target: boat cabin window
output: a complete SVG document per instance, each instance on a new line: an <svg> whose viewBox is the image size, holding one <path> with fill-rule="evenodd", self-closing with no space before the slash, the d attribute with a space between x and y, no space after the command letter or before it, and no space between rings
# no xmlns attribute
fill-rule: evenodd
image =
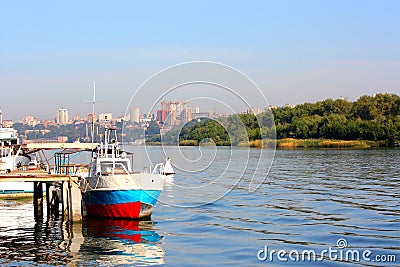
<svg viewBox="0 0 400 267"><path fill-rule="evenodd" d="M11 148L7 147L1 147L0 150L0 156L3 157L7 157L11 151Z"/></svg>
<svg viewBox="0 0 400 267"><path fill-rule="evenodd" d="M128 170L128 166L126 161L119 161L114 163L111 161L107 161L105 162L101 162L100 165L101 175L106 175L113 174L113 167L115 166L114 170L114 174L126 174L126 173Z"/></svg>

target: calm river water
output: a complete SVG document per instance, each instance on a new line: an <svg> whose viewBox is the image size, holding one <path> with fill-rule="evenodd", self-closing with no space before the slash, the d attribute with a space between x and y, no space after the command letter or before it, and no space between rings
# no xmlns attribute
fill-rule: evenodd
<svg viewBox="0 0 400 267"><path fill-rule="evenodd" d="M270 152L258 163L259 150L240 148L183 147L180 151L174 147L148 147L146 152L142 147L130 147L136 154L135 169L140 170L147 164L147 155L155 162L164 160L164 153L172 158L177 174L169 178L151 221L108 220L92 219L79 223L70 224L53 219L35 222L33 218L33 206L28 202L1 201L0 214L0 266L60 266L126 266L149 265L185 266L220 266L224 265L247 266L257 265L284 266L400 266L400 150L277 150L267 179L262 181L269 168ZM256 174L253 181L256 185L264 181L256 191L249 192L249 186L254 170Z"/></svg>

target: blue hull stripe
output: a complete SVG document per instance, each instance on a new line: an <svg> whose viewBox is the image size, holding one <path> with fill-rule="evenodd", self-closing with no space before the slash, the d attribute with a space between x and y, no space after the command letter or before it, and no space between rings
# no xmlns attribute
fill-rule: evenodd
<svg viewBox="0 0 400 267"><path fill-rule="evenodd" d="M83 194L83 199L86 204L96 204L105 205L120 204L134 202L139 202L148 204L155 205L160 194L160 190L110 190L104 191L95 190L89 191Z"/></svg>

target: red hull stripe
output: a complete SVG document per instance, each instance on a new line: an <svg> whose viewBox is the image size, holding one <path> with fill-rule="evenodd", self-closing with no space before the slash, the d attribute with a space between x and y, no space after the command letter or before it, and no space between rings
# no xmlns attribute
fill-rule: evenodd
<svg viewBox="0 0 400 267"><path fill-rule="evenodd" d="M140 218L141 202L131 202L129 203L101 205L103 204L86 204L86 211L88 215L96 216L100 217L117 218Z"/></svg>

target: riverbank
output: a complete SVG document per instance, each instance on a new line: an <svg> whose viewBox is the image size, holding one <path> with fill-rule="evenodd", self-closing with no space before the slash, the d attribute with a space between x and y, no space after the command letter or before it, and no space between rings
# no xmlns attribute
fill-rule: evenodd
<svg viewBox="0 0 400 267"><path fill-rule="evenodd" d="M255 140L247 142L242 142L236 145L239 147L253 147L257 148L266 147L272 147L276 146L276 148L281 149L292 149L315 148L327 148L350 149L363 149L384 147L388 147L385 141L356 140L343 140L321 139L306 139L284 138L286 139L274 140ZM199 142L196 140L184 140L179 143L180 146L198 146ZM156 146L162 145L161 142L146 142L147 145L151 145ZM212 142L208 143L203 143L202 141L201 145L215 145ZM396 145L398 148L399 144Z"/></svg>
<svg viewBox="0 0 400 267"><path fill-rule="evenodd" d="M359 149L374 148L386 146L385 145L384 141L378 141L356 140L342 140L320 139L304 139L284 138L286 139L275 140L277 141L267 140L257 140L248 142L248 144L239 144L239 146L245 146L261 148L262 147L269 147L275 144L276 148L283 149L288 149L311 148L340 148Z"/></svg>

